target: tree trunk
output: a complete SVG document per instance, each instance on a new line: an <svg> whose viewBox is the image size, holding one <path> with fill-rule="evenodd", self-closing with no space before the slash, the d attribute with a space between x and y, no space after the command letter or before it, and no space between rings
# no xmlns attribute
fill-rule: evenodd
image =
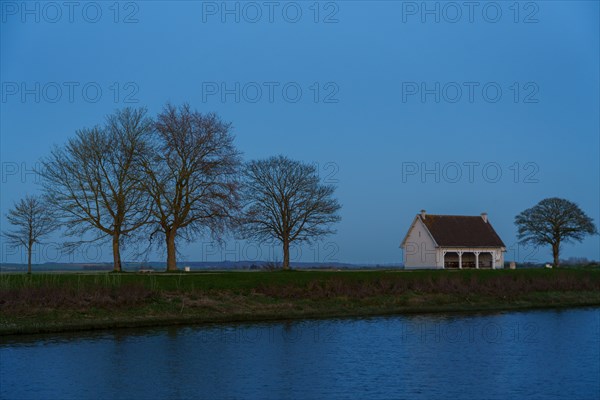
<svg viewBox="0 0 600 400"><path fill-rule="evenodd" d="M32 245L34 245L30 242L27 250L28 252L28 272L26 273L31 274L32 272L32 265L31 261L32 255Z"/></svg>
<svg viewBox="0 0 600 400"><path fill-rule="evenodd" d="M177 231L173 230L166 233L167 257L167 271L177 271L176 257L176 253L175 240L176 232Z"/></svg>
<svg viewBox="0 0 600 400"><path fill-rule="evenodd" d="M289 250L289 241L285 240L283 242L283 270L288 270L290 269Z"/></svg>
<svg viewBox="0 0 600 400"><path fill-rule="evenodd" d="M120 245L119 240L120 238L118 233L114 233L116 234L113 234L113 239L112 243L113 247L113 272L120 272L122 271L120 255Z"/></svg>
<svg viewBox="0 0 600 400"><path fill-rule="evenodd" d="M559 267L559 246L560 245L556 244L552 246L554 265L555 267Z"/></svg>

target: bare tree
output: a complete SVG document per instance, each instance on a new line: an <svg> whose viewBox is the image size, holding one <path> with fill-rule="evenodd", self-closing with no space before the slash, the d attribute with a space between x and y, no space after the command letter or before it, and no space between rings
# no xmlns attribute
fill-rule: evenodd
<svg viewBox="0 0 600 400"><path fill-rule="evenodd" d="M99 241L112 238L113 260L114 272L122 271L120 248L123 238L145 224L149 218L152 202L140 185L142 170L139 165L144 153L148 147L148 139L152 129L152 121L146 115L146 110L126 108L108 116L104 126L81 130L62 147L55 148L49 157L43 161L42 177L44 186L48 199L64 223L67 235L79 237L69 245L75 246L84 243L83 237L88 233L92 232L92 241Z"/></svg>
<svg viewBox="0 0 600 400"><path fill-rule="evenodd" d="M555 267L559 265L560 244L571 241L582 241L586 235L593 235L598 233L592 219L585 214L575 203L559 198L549 198L541 201L535 206L524 211L515 217L515 223L518 228L518 239L522 244L530 243L536 245L551 245Z"/></svg>
<svg viewBox="0 0 600 400"><path fill-rule="evenodd" d="M322 184L319 179L318 172L314 166L295 161L283 156L276 156L264 160L252 161L246 165L243 174L243 192L244 206L241 221L242 237L261 240L274 239L279 240L283 247L283 269L289 269L290 265L289 247L292 242L310 241L335 232L330 225L341 220L338 212L341 206L334 197L335 186Z"/></svg>
<svg viewBox="0 0 600 400"><path fill-rule="evenodd" d="M238 207L238 186L236 177L239 172L240 156L234 145L230 124L223 122L216 114L202 114L193 110L186 104L178 108L168 104L157 117L153 155L145 159L144 170L147 177L144 181L145 188L153 200L151 237L158 233L163 233L167 252L167 271L177 270L176 255L176 240L181 239L189 241L199 235L209 232L215 237L219 237L230 223Z"/></svg>
<svg viewBox="0 0 600 400"><path fill-rule="evenodd" d="M14 247L18 247L22 246L27 250L28 260L28 274L31 274L32 270L31 262L33 246L57 228L56 220L50 211L49 207L39 196L27 196L16 203L14 207L7 213L6 217L8 221L14 228L14 230L3 232L9 246Z"/></svg>

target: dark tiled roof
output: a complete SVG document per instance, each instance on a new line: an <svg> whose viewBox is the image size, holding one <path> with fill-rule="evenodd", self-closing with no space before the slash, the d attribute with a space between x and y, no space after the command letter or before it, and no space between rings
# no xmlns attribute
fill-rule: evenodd
<svg viewBox="0 0 600 400"><path fill-rule="evenodd" d="M465 216L433 215L427 214L425 217L419 216L426 226L439 246L466 247L506 247L489 222L485 222L481 216Z"/></svg>

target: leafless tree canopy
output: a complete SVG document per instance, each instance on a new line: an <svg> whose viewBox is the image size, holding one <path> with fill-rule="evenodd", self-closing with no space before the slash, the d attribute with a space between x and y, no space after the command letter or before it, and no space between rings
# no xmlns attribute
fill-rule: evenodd
<svg viewBox="0 0 600 400"><path fill-rule="evenodd" d="M13 226L13 230L2 232L9 246L15 247L19 247L23 246L27 251L28 255L28 273L31 273L31 255L33 246L40 241L57 227L55 218L51 213L49 207L40 197L28 195L15 204L14 208L9 211L6 216L9 223Z"/></svg>
<svg viewBox="0 0 600 400"><path fill-rule="evenodd" d="M340 220L338 212L341 207L334 197L335 186L321 184L316 167L280 156L252 162L245 166L242 194L239 181L241 158L235 146L230 124L224 122L215 114L201 114L186 104L180 107L167 105L154 121L146 117L145 109L124 109L108 117L105 125L81 130L62 147L56 147L43 162L42 174L46 197L65 229L67 235L79 237L71 245L82 244L91 232L91 241L112 238L115 271L121 271L120 245L124 239L140 232L148 233L151 240L159 233L167 250L167 270L176 270L176 243L179 238L189 241L207 232L217 239L235 223L247 238L276 239L282 242L284 253L284 267L289 269L289 245L294 242L310 241L335 232L331 225ZM240 193L245 201L242 206Z"/></svg>
<svg viewBox="0 0 600 400"><path fill-rule="evenodd" d="M310 241L335 232L331 225L341 220L338 212L341 206L333 196L335 190L334 186L321 184L317 171L314 166L295 161L283 156L276 156L265 160L253 161L247 164L243 173L243 198L245 203L241 220L241 229L244 237L262 240L275 238L282 243L284 256L283 267L289 269L289 245L293 242Z"/></svg>
<svg viewBox="0 0 600 400"><path fill-rule="evenodd" d="M133 109L127 108L107 117L106 125L78 131L75 138L70 139L65 146L55 148L49 157L43 161L43 168L41 172L47 197L66 228L66 234L80 238L90 231L93 235L93 240L101 240L111 237L113 243L114 271L121 271L120 246L123 236L131 233L147 222L152 203L140 183L142 170L139 163L147 149L148 138L152 129L152 121L146 117L145 109ZM80 239L70 244L82 243Z"/></svg>
<svg viewBox="0 0 600 400"><path fill-rule="evenodd" d="M571 241L581 241L587 235L593 235L598 233L592 219L585 214L575 203L559 198L549 198L541 201L535 206L524 211L515 217L515 223L518 228L518 237L521 243L530 243L536 245L551 245L555 266L559 265L560 244Z"/></svg>
<svg viewBox="0 0 600 400"><path fill-rule="evenodd" d="M144 185L154 204L152 211L153 235L159 232L164 233L167 251L167 270L176 270L176 239L181 238L189 241L198 235L208 232L218 237L227 226L238 207L238 185L236 179L239 170L240 156L234 145L230 124L224 123L216 114L203 114L192 110L187 104L177 108L169 104L158 116L155 127L154 151L151 156L146 158L143 165L145 174Z"/></svg>

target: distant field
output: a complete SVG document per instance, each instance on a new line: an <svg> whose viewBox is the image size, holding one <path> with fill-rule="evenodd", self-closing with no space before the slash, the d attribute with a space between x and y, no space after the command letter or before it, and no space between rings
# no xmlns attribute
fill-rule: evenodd
<svg viewBox="0 0 600 400"><path fill-rule="evenodd" d="M234 321L446 311L467 311L591 305L600 305L600 269L594 268L572 269L474 270L450 271L410 271L388 270L259 272L248 271L179 273L125 274L101 273L0 274L0 334L69 330L225 321Z"/></svg>

